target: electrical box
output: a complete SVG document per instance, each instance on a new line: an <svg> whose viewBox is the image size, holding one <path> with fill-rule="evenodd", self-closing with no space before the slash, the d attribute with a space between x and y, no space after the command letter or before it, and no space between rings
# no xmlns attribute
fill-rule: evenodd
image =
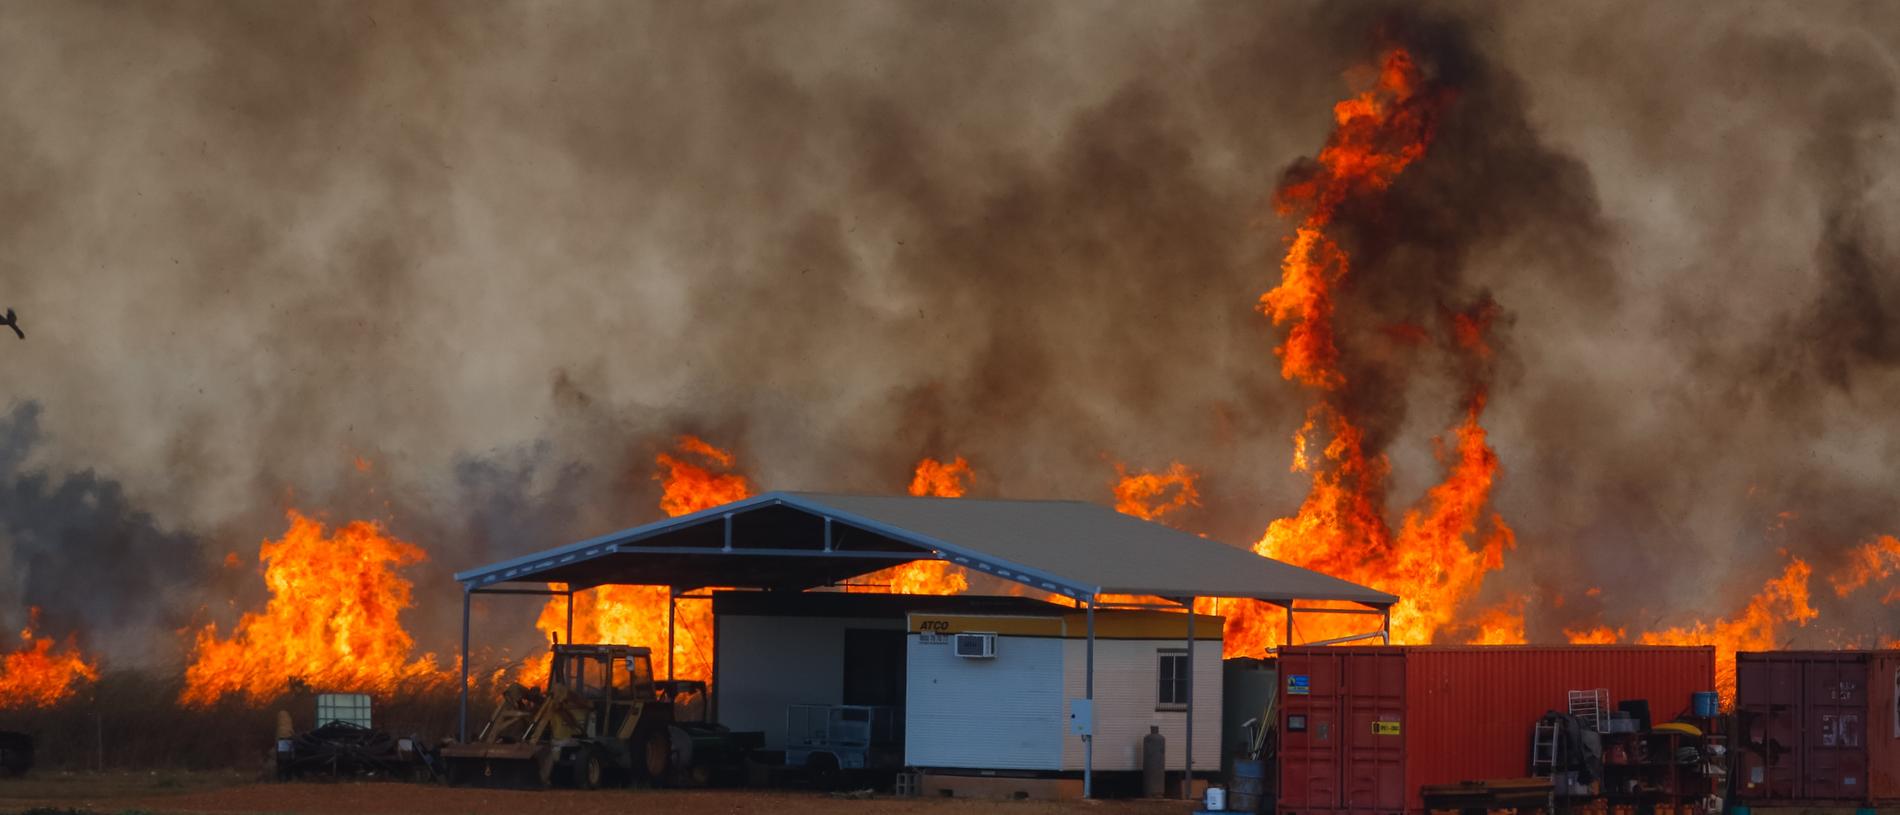
<svg viewBox="0 0 1900 815"><path fill-rule="evenodd" d="M1069 704L1069 722L1072 735L1085 736L1092 736L1092 700L1086 699L1070 699Z"/></svg>

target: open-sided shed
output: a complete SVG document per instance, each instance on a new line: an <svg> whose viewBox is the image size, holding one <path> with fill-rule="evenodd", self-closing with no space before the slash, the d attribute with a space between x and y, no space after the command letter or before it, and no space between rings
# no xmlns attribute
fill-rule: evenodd
<svg viewBox="0 0 1900 815"><path fill-rule="evenodd" d="M1362 636L1383 638L1394 596L1086 502L960 499L775 492L458 573L464 587L463 670L468 671L469 604L473 594L547 594L549 590L518 585L566 584L565 593L611 584L668 586L675 596L706 586L797 591L825 586L915 560L940 560L1071 600L1085 611L1087 662L1083 699L1094 699L1094 611L1111 595L1148 596L1189 607L1199 597L1255 599L1285 608L1289 641L1295 613L1360 613L1381 617L1380 627ZM1084 789L1090 789L1093 742L1085 735ZM467 681L463 681L462 728L467 737ZM1194 615L1188 615L1190 666ZM1309 607L1315 601L1335 604L1324 608Z"/></svg>

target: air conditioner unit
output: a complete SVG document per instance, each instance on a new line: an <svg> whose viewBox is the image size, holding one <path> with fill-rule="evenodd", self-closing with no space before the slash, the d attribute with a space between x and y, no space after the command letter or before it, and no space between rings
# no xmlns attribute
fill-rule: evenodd
<svg viewBox="0 0 1900 815"><path fill-rule="evenodd" d="M953 636L954 655L961 658L980 659L990 659L995 657L995 633L959 633Z"/></svg>

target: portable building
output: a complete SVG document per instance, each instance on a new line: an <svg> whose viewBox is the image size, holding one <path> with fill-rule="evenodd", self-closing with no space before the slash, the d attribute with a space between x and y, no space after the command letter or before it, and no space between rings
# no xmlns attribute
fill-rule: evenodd
<svg viewBox="0 0 1900 815"><path fill-rule="evenodd" d="M1527 774L1532 729L1544 712L1566 710L1569 690L1608 689L1612 701L1643 699L1662 718L1690 708L1693 694L1714 688L1714 649L1704 647L1563 646L1425 647L1295 647L1280 652L1279 811L1285 815L1395 815L1424 812L1420 787L1465 781L1523 777Z"/></svg>
<svg viewBox="0 0 1900 815"><path fill-rule="evenodd" d="M927 596L826 592L718 592L713 595L714 649L712 692L713 718L735 730L762 732L768 749L785 749L787 710L794 705L873 705L894 707L900 735L904 724L907 614L918 610L962 614L1052 614L1057 607L1025 597Z"/></svg>
<svg viewBox="0 0 1900 815"><path fill-rule="evenodd" d="M1900 651L1786 651L1737 654L1737 798L1753 804L1821 805L1892 804L1900 801Z"/></svg>
<svg viewBox="0 0 1900 815"><path fill-rule="evenodd" d="M937 770L1061 773L1082 769L1082 747L1069 730L1068 703L1085 695L1086 619L1073 609L1021 597L887 595L826 592L788 593L722 592L714 595L715 656L712 705L716 719L734 729L763 732L767 749L787 748L787 710L800 705L871 705L892 707L906 765ZM1154 725L1167 740L1167 767L1178 771L1185 764L1187 680L1193 675L1195 748L1209 772L1220 740L1222 619L1197 615L1192 671L1187 670L1186 614L1110 608L1096 613L1094 722L1096 771L1140 770L1140 742ZM959 654L959 639L968 651L973 637L980 650Z"/></svg>
<svg viewBox="0 0 1900 815"><path fill-rule="evenodd" d="M1068 700L1084 697L1087 623L1082 613L1051 606L1051 612L1033 615L909 614L908 627L905 759L908 765L934 770L998 770L1045 773L1080 772L1085 762L1081 743L1070 735ZM1143 740L1154 727L1166 740L1165 766L1171 771L1184 769L1188 734L1188 683L1193 682L1193 751L1205 760L1218 756L1220 739L1222 618L1202 614L1195 617L1190 671L1186 614L1139 610L1098 611L1095 622L1095 683L1093 703L1094 770L1102 772L1141 770Z"/></svg>

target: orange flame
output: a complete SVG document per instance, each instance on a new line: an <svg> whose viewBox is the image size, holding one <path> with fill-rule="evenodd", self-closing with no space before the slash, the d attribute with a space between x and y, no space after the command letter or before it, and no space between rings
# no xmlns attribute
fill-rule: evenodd
<svg viewBox="0 0 1900 815"><path fill-rule="evenodd" d="M33 631L39 624L40 609L32 606L29 610L29 624L19 632L22 643L20 650L0 655L0 709L51 706L76 692L80 685L97 680L97 663L86 660L70 636L56 652L54 639L36 636Z"/></svg>
<svg viewBox="0 0 1900 815"><path fill-rule="evenodd" d="M653 649L653 666L657 675L686 679L710 680L714 631L710 602L699 598L680 600L674 608L673 653L667 655L669 589L663 586L609 585L574 593L573 635L574 642L642 645ZM662 483L661 510L673 518L750 497L753 487L743 475L731 471L737 463L733 454L690 434L677 438L675 451L657 453L655 479ZM535 626L549 637L566 636L568 612L565 597L553 597L544 606ZM525 685L538 685L546 680L549 660L541 658L528 662L517 679ZM549 589L562 590L560 584L549 584Z"/></svg>
<svg viewBox="0 0 1900 815"><path fill-rule="evenodd" d="M1564 628L1564 633L1568 641L1572 644L1603 645L1615 644L1621 642L1625 637L1626 629L1620 628L1612 628L1602 625L1591 627Z"/></svg>
<svg viewBox="0 0 1900 815"><path fill-rule="evenodd" d="M263 613L245 613L229 639L219 639L215 623L197 632L192 663L187 670L181 703L202 707L230 694L241 694L253 702L264 702L288 690L293 678L316 688L383 693L404 682L449 682L449 676L428 653L411 662L413 640L400 624L399 613L411 605L412 584L397 571L427 559L423 549L395 538L374 522L354 521L327 535L322 523L290 509L289 528L281 540L262 542L258 555L271 596Z"/></svg>
<svg viewBox="0 0 1900 815"><path fill-rule="evenodd" d="M1735 653L1739 650L1767 650L1781 645L1775 634L1782 623L1790 622L1803 627L1819 614L1810 604L1809 583L1812 568L1800 558L1791 557L1780 578L1771 579L1735 617L1642 633L1637 642L1648 645L1714 645L1717 650L1717 689L1725 706L1732 703L1735 691Z"/></svg>
<svg viewBox="0 0 1900 815"><path fill-rule="evenodd" d="M1452 431L1453 443L1438 450L1448 472L1416 508L1406 512L1396 536L1386 522L1384 502L1389 463L1384 455L1366 452L1366 432L1337 393L1347 385L1335 339L1333 290L1349 273L1350 258L1327 231L1340 206L1356 197L1383 191L1428 148L1445 93L1422 93L1420 71L1406 51L1394 49L1384 54L1375 86L1335 106L1336 127L1310 175L1277 191L1276 203L1282 214L1305 213L1281 265L1281 282L1261 298L1261 310L1289 332L1278 349L1283 377L1316 391L1319 397L1294 437L1293 471L1310 473L1311 490L1296 515L1274 521L1254 548L1255 552L1385 590L1402 598L1392 610L1391 633L1397 643L1430 643L1441 628L1454 624L1481 587L1484 575L1501 567L1504 552L1515 547L1515 535L1498 515L1486 511L1499 463L1480 421L1488 399L1482 376L1473 376L1465 398L1463 421ZM1450 346L1478 371L1492 355L1486 337L1498 308L1486 300L1469 313L1450 315ZM1522 603L1496 607L1482 616L1480 637L1522 641ZM1364 622L1342 618L1309 623L1319 629L1308 639L1354 633ZM1231 644L1231 651L1250 652L1265 646L1266 639ZM1264 620L1239 627L1256 633L1273 630ZM1327 441L1315 454L1314 445L1323 431ZM1267 614L1260 606L1248 614Z"/></svg>
<svg viewBox="0 0 1900 815"><path fill-rule="evenodd" d="M656 456L658 464L667 471L663 474L656 474L654 478L662 482L663 492L659 507L670 517L677 517L750 497L753 491L744 476L730 472L714 472L712 467L729 471L735 464L734 456L729 452L713 446L696 436L684 435L677 440L679 455L663 452ZM690 461L687 457L698 457L701 463Z"/></svg>
<svg viewBox="0 0 1900 815"><path fill-rule="evenodd" d="M1325 232L1340 206L1356 195L1385 190L1429 146L1439 104L1435 98L1417 95L1419 71L1408 52L1395 48L1384 55L1376 86L1334 106L1336 127L1317 159L1319 170L1306 179L1281 187L1276 196L1276 208L1283 214L1307 212L1283 261L1281 285L1263 295L1260 306L1278 325L1292 322L1287 341L1275 350L1282 360L1282 376L1314 388L1335 390L1344 385L1332 323L1332 287L1349 272L1348 256Z"/></svg>
<svg viewBox="0 0 1900 815"><path fill-rule="evenodd" d="M897 594L949 595L962 593L968 589L968 579L963 569L945 561L918 560L865 576L865 582L885 585L884 591ZM927 457L917 463L909 491L910 495L920 497L959 498L967 493L967 480L973 476L973 469L963 457L959 456L947 463Z"/></svg>
<svg viewBox="0 0 1900 815"><path fill-rule="evenodd" d="M1117 511L1145 520L1157 520L1166 515L1190 507L1201 506L1197 483L1198 475L1176 460L1163 472L1143 472L1131 474L1122 462L1115 465L1118 480L1114 488Z"/></svg>
<svg viewBox="0 0 1900 815"><path fill-rule="evenodd" d="M1837 596L1844 598L1870 583L1886 580L1900 569L1900 538L1890 535L1883 535L1864 543L1852 551L1847 566L1829 578ZM1883 598L1883 603L1891 603L1900 596L1900 588Z"/></svg>
<svg viewBox="0 0 1900 815"><path fill-rule="evenodd" d="M963 497L967 491L966 481L973 476L972 468L963 457L958 456L948 463L927 457L918 462L908 491L910 495L919 497L930 496L945 498Z"/></svg>
<svg viewBox="0 0 1900 815"><path fill-rule="evenodd" d="M1473 617L1469 625L1474 631L1467 643L1476 645L1511 645L1526 643L1524 613L1528 597L1514 594L1503 603L1483 610Z"/></svg>

